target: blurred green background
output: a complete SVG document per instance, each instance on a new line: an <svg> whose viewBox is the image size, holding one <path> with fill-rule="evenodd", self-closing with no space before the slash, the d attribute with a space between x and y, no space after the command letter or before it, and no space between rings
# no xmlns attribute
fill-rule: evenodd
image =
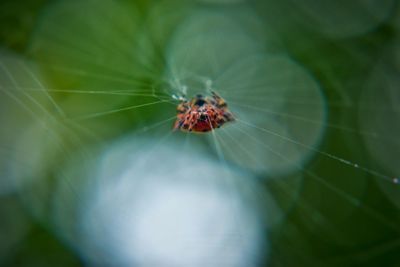
<svg viewBox="0 0 400 267"><path fill-rule="evenodd" d="M279 217L263 223L261 236L268 245L259 247L256 252L258 260L242 266L400 266L400 191L398 182L400 142L400 72L400 8L397 0L320 1L270 0L127 1L1 0L0 5L0 113L0 156L0 266L102 266L107 263L90 262L74 244L79 238L69 236L75 227L75 217L85 196L86 180L79 175L68 176L67 166L79 166L74 161L95 157L100 149L128 133L149 135L155 145L171 130L177 102L171 96L182 94L182 84L188 87L188 97L205 91L205 78L210 78L240 120L245 121L216 131L217 147L209 136L187 136L183 133L175 133L178 151L185 150L183 143L200 146L210 158L234 172L245 172L259 194L269 196L255 199L260 217ZM271 205L280 211L271 216Z"/></svg>

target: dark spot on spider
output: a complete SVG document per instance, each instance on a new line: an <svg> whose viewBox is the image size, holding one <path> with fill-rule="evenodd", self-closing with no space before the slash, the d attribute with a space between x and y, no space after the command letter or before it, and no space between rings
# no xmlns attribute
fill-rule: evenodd
<svg viewBox="0 0 400 267"><path fill-rule="evenodd" d="M188 129L189 125L188 124L184 124L183 127L184 129Z"/></svg>
<svg viewBox="0 0 400 267"><path fill-rule="evenodd" d="M201 114L199 118L199 120L204 121L207 119L207 116L203 114Z"/></svg>
<svg viewBox="0 0 400 267"><path fill-rule="evenodd" d="M196 99L195 105L199 106L199 107L203 106L206 102L202 99L198 99L197 101Z"/></svg>

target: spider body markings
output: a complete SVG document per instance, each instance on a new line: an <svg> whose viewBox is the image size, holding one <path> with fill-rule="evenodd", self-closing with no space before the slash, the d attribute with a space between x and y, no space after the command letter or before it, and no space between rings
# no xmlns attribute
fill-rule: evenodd
<svg viewBox="0 0 400 267"><path fill-rule="evenodd" d="M211 91L212 97L205 97L201 95L197 95L190 100L188 100L184 97L180 98L181 103L177 107L178 112L176 121L174 125L174 130L179 130L187 132L208 132L220 127L228 122L233 122L235 119L232 113L230 112L224 99L220 97L217 93Z"/></svg>

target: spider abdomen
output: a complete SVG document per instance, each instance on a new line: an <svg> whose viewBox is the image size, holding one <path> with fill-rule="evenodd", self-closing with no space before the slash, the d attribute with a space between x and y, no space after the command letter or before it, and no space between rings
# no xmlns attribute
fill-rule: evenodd
<svg viewBox="0 0 400 267"><path fill-rule="evenodd" d="M228 122L234 121L234 115L228 110L226 102L218 95L214 91L211 97L202 98L204 97L201 95L197 95L191 100L182 99L177 108L178 113L177 115L177 119L174 125L174 129L178 129L189 132L208 132L220 127Z"/></svg>

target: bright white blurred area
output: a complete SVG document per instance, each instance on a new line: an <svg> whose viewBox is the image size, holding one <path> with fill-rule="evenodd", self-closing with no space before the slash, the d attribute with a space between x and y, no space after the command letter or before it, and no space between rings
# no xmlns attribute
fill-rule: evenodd
<svg viewBox="0 0 400 267"><path fill-rule="evenodd" d="M261 229L262 223L251 195L258 192L247 192L250 177L228 169L218 161L214 161L195 148L184 149L174 142L159 144L153 139L144 139L133 137L115 144L101 153L100 159L91 164L88 176L90 181L85 189L85 197L79 207L78 219L81 223L79 233L73 242L83 244L80 248L82 255L91 264L98 266L110 265L117 266L257 266L261 256L265 258L269 251L265 245L266 234ZM59 224L67 223L63 219L59 218ZM60 203L66 204L64 198Z"/></svg>

